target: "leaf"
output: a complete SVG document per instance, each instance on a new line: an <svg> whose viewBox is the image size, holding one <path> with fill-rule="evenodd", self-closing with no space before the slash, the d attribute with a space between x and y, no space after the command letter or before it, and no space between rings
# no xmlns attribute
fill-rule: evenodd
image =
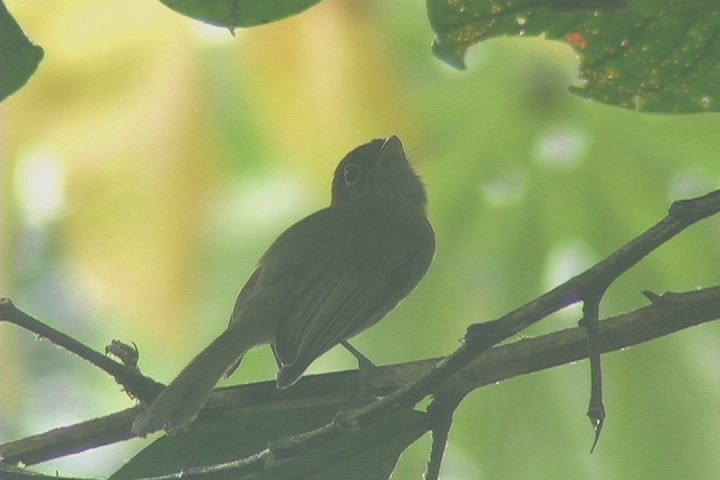
<svg viewBox="0 0 720 480"><path fill-rule="evenodd" d="M0 102L19 89L25 84L36 70L44 54L43 49L36 45L32 44L5 6L4 2L0 0Z"/></svg>
<svg viewBox="0 0 720 480"><path fill-rule="evenodd" d="M192 466L208 466L244 458L265 449L270 441L314 429L330 422L343 405L336 405L238 415L228 415L220 419L194 423L188 431L161 437L138 454L112 476L109 480L122 480L181 471ZM426 414L415 411L402 411L368 427L351 431L336 441L317 449L307 451L297 458L266 469L254 475L253 479L336 479L357 480L388 479L400 454L427 430ZM210 479L241 478L237 472L225 471L202 477Z"/></svg>
<svg viewBox="0 0 720 480"><path fill-rule="evenodd" d="M433 46L435 56L457 68L464 68L465 51L473 44L497 36L543 36L568 43L581 58L580 73L582 85L571 87L571 91L583 97L609 104L642 111L683 113L720 111L720 3L703 0L679 1L672 0L658 1L635 0L628 2L617 0L428 0L428 14L436 36Z"/></svg>
<svg viewBox="0 0 720 480"><path fill-rule="evenodd" d="M228 28L232 31L237 27L251 27L266 24L300 13L321 1L319 0L214 0L210 1L204 0L159 0L165 5L179 13L212 25Z"/></svg>
<svg viewBox="0 0 720 480"><path fill-rule="evenodd" d="M53 475L47 475L35 472L24 468L20 468L3 463L0 460L0 479L5 480L84 480L79 477L67 477L58 475L57 473Z"/></svg>

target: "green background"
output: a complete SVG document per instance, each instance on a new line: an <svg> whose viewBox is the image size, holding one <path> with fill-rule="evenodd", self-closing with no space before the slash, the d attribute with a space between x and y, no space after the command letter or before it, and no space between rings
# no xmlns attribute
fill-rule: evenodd
<svg viewBox="0 0 720 480"><path fill-rule="evenodd" d="M237 293L270 241L294 221L327 204L333 167L347 151L370 138L398 134L427 184L438 245L435 261L422 285L382 323L356 339L356 346L380 364L444 355L455 349L468 324L496 317L581 271L662 217L672 200L706 192L720 185L720 115L645 115L580 99L566 91L577 73L578 59L567 45L532 38L492 40L470 48L466 71L457 72L431 56L432 34L423 2L325 2L292 19L236 33L199 24L154 2L44 2L39 0L6 2L29 37L46 51L37 75L0 107L4 134L1 148L0 293L47 322L100 349L113 338L138 343L142 371L166 382L224 326ZM718 325L708 325L604 357L607 422L598 448L589 455L593 434L585 415L589 388L588 367L584 362L488 387L469 396L458 411L451 431L443 478L586 478L712 478L719 469L720 354ZM111 380L69 355L4 324L0 326L0 443L133 405ZM685 290L719 283L720 221L711 219L686 232L641 263L613 286L601 307L605 316L645 304L641 291ZM43 465L48 472L107 475L146 443L138 440ZM230 384L273 378L275 366L268 348L251 353ZM393 479L420 478L431 442L425 436L402 456ZM354 359L339 349L314 362L310 372L354 368ZM552 317L526 334L532 335L575 324L580 312L573 310Z"/></svg>

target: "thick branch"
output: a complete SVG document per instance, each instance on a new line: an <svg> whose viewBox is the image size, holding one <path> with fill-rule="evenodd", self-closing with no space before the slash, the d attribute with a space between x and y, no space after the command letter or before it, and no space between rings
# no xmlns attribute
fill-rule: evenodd
<svg viewBox="0 0 720 480"><path fill-rule="evenodd" d="M202 416L217 416L230 409L246 413L256 411L291 409L309 405L335 404L352 399L369 401L379 395L385 395L432 369L440 359L439 358L381 367L367 379L367 388L362 392L357 392L356 371L351 371L303 377L292 389L281 391L275 388L273 381L216 390ZM526 339L490 349L456 374L446 379L441 386L443 390L461 393L521 375L577 361L587 357L585 329L577 327L530 339ZM702 290L648 296L653 301L650 305L600 322L597 340L601 352L607 352L628 347L684 329L720 318L720 285ZM38 435L0 445L0 456L8 463L20 462L32 464L131 438L129 426L140 408L136 407L104 417L57 429Z"/></svg>

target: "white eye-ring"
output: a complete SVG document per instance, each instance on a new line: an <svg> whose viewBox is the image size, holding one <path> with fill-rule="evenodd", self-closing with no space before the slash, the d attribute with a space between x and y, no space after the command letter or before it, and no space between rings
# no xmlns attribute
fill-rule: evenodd
<svg viewBox="0 0 720 480"><path fill-rule="evenodd" d="M347 164L344 169L343 174L346 185L351 186L355 185L360 179L360 173L358 168L353 164Z"/></svg>

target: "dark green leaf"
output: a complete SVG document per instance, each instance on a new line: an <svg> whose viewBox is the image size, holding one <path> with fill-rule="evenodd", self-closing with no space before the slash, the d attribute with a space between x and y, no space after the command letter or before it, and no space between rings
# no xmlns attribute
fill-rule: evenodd
<svg viewBox="0 0 720 480"><path fill-rule="evenodd" d="M189 431L162 437L143 450L112 476L109 480L121 480L180 471L192 466L208 466L244 458L266 448L269 441L314 429L330 422L340 408L336 405L284 411L265 412L224 417L214 421L196 422ZM415 411L403 411L367 428L353 430L335 442L315 450L309 450L298 458L267 469L255 475L253 479L327 479L368 480L388 478L400 454L413 442L427 430L426 414ZM238 478L238 472L224 471L201 478L223 479Z"/></svg>
<svg viewBox="0 0 720 480"><path fill-rule="evenodd" d="M501 36L543 36L568 43L581 56L580 75L582 84L570 88L577 95L610 104L650 112L701 112L720 111L720 3L698 0L681 2L672 0L650 2L643 0L625 2L618 0L429 0L428 14L436 36L433 47L435 55L457 68L464 68L464 54L470 46L485 39Z"/></svg>
<svg viewBox="0 0 720 480"><path fill-rule="evenodd" d="M15 20L8 11L3 1L0 0L0 102L22 87L29 79L35 71L43 57L44 52L42 48L31 43Z"/></svg>
<svg viewBox="0 0 720 480"><path fill-rule="evenodd" d="M212 25L229 28L232 32L236 27L250 27L270 23L299 13L320 2L319 0L184 0L159 0L164 4L179 13Z"/></svg>

